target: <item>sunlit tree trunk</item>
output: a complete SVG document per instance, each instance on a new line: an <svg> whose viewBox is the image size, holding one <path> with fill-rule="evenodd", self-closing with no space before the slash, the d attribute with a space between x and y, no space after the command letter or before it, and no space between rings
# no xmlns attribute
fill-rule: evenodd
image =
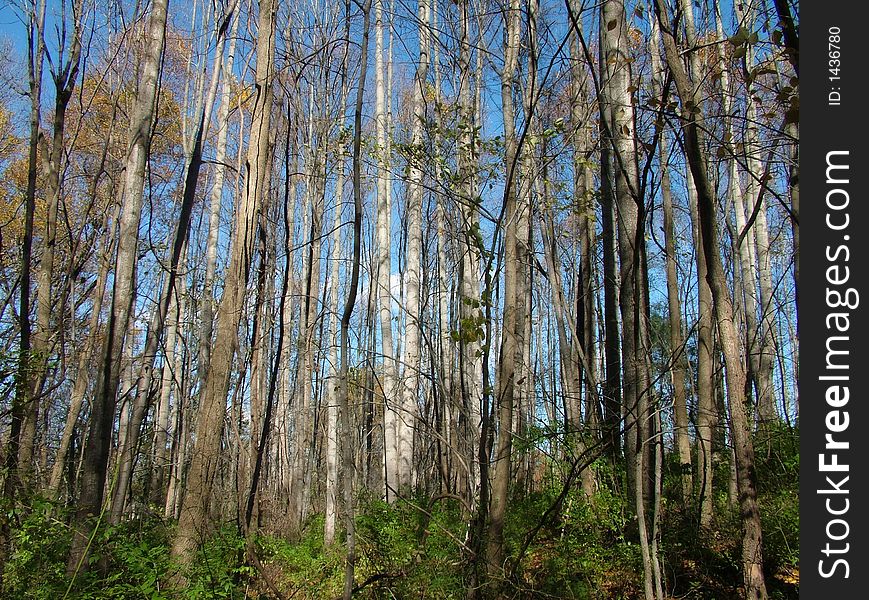
<svg viewBox="0 0 869 600"><path fill-rule="evenodd" d="M673 388L674 435L678 454L681 473L683 508L691 508L693 497L692 459L687 402L686 382L688 353L685 343L682 327L681 301L678 273L678 260L670 174L668 138L664 133L659 144L660 178L660 187L662 199L663 225L665 240L665 268L666 272L670 344L671 379ZM657 21L651 18L650 52L653 71L653 88L655 95L663 104L668 100L663 97L662 69L659 49L660 37Z"/></svg>
<svg viewBox="0 0 869 600"><path fill-rule="evenodd" d="M504 529L512 467L512 430L514 408L520 383L516 379L521 367L523 355L524 315L526 310L522 268L519 193L519 142L516 131L513 91L517 72L521 34L521 8L519 0L510 0L505 15L505 33L504 64L501 74L501 97L505 144L505 165L506 177L502 226L504 231L504 304L502 336L497 377L496 413L498 429L493 459L492 491L486 557L489 576L495 578L502 576L505 558Z"/></svg>
<svg viewBox="0 0 869 600"><path fill-rule="evenodd" d="M99 361L98 376L91 406L90 427L85 447L81 480L81 494L76 515L76 525L67 565L67 573L71 575L86 567L90 536L96 524L92 519L101 515L113 426L123 350L135 296L139 222L144 198L145 170L150 148L152 124L154 116L167 18L167 0L153 0L147 24L145 51L141 64L138 92L131 117L118 236L118 248L115 262L110 315Z"/></svg>
<svg viewBox="0 0 869 600"><path fill-rule="evenodd" d="M745 192L748 212L757 215L752 226L754 243L756 248L754 266L759 284L758 306L760 313L757 329L752 334L756 339L757 368L755 376L757 399L757 420L761 426L778 420L773 375L773 370L776 353L774 317L775 309L771 269L769 235L766 204L762 188L763 168L760 156L757 107L753 97L755 85L744 73L745 95L745 121L744 142L747 177ZM733 6L738 19L750 29L754 29L757 9L753 0L744 4L738 3ZM754 66L754 51L750 44L746 44L745 65L748 73ZM755 283L754 270L751 270L751 279L744 282L753 288ZM751 238L746 238L742 244L751 243Z"/></svg>
<svg viewBox="0 0 869 600"><path fill-rule="evenodd" d="M421 322L420 304L423 185L423 167L426 155L423 139L423 127L425 119L425 96L429 58L428 37L429 9L427 0L419 0L417 12L419 39L419 52L413 86L413 121L409 154L409 171L407 210L408 243L406 277L407 293L405 306L407 313L407 320L405 344L406 348L401 409L398 422L398 453L399 459L398 482L399 490L406 492L412 485L413 453L413 437L418 407L421 361L420 334Z"/></svg>
<svg viewBox="0 0 869 600"><path fill-rule="evenodd" d="M356 554L355 511L353 490L355 465L354 456L354 425L349 398L349 327L357 296L361 258L362 199L361 164L362 108L367 69L371 0L366 0L362 7L363 17L363 29L361 49L360 72L357 87L354 116L353 159L353 193L354 205L352 266L347 298L341 318L341 352L340 375L339 436L344 441L341 445L341 462L343 493L343 506L346 542L346 553L343 600L350 600L353 594Z"/></svg>
<svg viewBox="0 0 869 600"><path fill-rule="evenodd" d="M476 177L478 150L478 124L475 114L472 88L473 76L471 65L471 6L469 0L460 0L458 4L459 18L459 66L457 167L459 177L457 194L460 212L458 234L463 243L458 247L460 280L455 300L458 305L455 309L457 320L459 375L460 408L458 418L462 425L460 429L462 453L471 468L465 481L467 498L475 504L481 483L480 448L485 445L479 435L482 420L481 407L483 363L479 354L480 345L475 325L482 312L476 304L480 298L480 276L483 241L480 231L479 204Z"/></svg>
<svg viewBox="0 0 869 600"><path fill-rule="evenodd" d="M211 362L203 384L196 427L196 437L177 532L172 545L172 556L183 564L189 564L193 551L207 530L207 515L217 467L233 359L238 343L238 319L244 300L254 248L257 216L265 202L268 191L270 165L269 134L273 96L272 85L274 62L276 6L274 0L261 0L258 23L256 78L251 128L247 152L245 188L237 203L231 253L224 288L216 316L216 336L212 349ZM184 583L182 574L176 583Z"/></svg>
<svg viewBox="0 0 869 600"><path fill-rule="evenodd" d="M339 353L341 342L339 335L340 310L339 301L341 284L342 240L342 221L345 191L345 164L347 148L345 130L345 115L348 95L349 27L349 1L346 6L345 29L346 41L341 69L341 91L339 103L340 115L337 120L338 130L338 140L335 156L337 175L335 194L331 257L331 269L329 278L329 350L326 403L326 472L324 542L327 546L334 542L338 520L338 505L340 450L339 432L340 376Z"/></svg>
<svg viewBox="0 0 869 600"><path fill-rule="evenodd" d="M398 485L397 477L398 473L397 423L399 418L397 390L397 373L392 325L391 252L390 218L391 204L390 163L388 138L389 132L386 80L386 66L384 62L384 21L383 0L374 0L375 34L375 110L377 174L376 183L376 265L377 313L379 321L381 341L382 371L378 378L378 395L382 396L384 405L384 457L386 498L390 501L394 500Z"/></svg>
<svg viewBox="0 0 869 600"><path fill-rule="evenodd" d="M581 346L586 358L580 378L584 383L584 402L585 420L590 439L601 440L601 428L604 419L598 385L597 361L599 353L597 347L597 335L595 249L596 228L593 173L591 167L592 106L588 88L588 65L579 32L570 29L571 76L571 113L573 156L573 194L578 223L580 262L575 285L576 319L579 329L577 343ZM571 0L571 12L579 18L582 8L580 0ZM581 25L577 17L577 26Z"/></svg>
<svg viewBox="0 0 869 600"><path fill-rule="evenodd" d="M640 195L640 187L632 90L631 58L628 43L629 32L624 3L618 0L606 0L601 4L600 25L603 53L601 96L604 102L605 132L613 149L615 184L615 197L618 213L618 235L620 282L619 304L622 318L623 398L628 495L634 502L639 528L639 534L644 566L644 581L647 599L654 596L654 563L658 558L651 555L649 542L651 506L655 493L651 480L653 430L651 420L650 377L647 360L649 353L644 268L644 200Z"/></svg>
<svg viewBox="0 0 869 600"><path fill-rule="evenodd" d="M214 299L214 282L217 269L217 256L220 228L222 202L226 172L227 150L227 142L229 130L229 115L232 99L232 77L239 23L241 19L236 12L233 19L229 39L226 61L222 69L225 74L221 79L221 83L217 121L218 135L216 143L212 186L208 211L208 230L205 254L205 269L202 294L202 305L200 317L201 325L199 333L199 368L203 373L207 371L210 360L214 313L213 309ZM243 121L243 111L239 110L239 118ZM243 126L239 132L243 134ZM211 118L206 113L205 118Z"/></svg>
<svg viewBox="0 0 869 600"><path fill-rule="evenodd" d="M656 12L661 26L666 59L683 106L682 118L686 155L697 190L697 208L708 270L707 277L712 294L714 313L724 359L728 403L731 417L740 511L743 529L742 552L743 574L746 598L750 600L767 599L763 568L762 530L757 500L757 487L751 431L746 411L747 392L745 371L740 356L737 331L734 326L733 306L721 260L716 219L715 196L708 178L706 160L703 153L703 135L698 121L703 115L693 107L702 108L696 86L684 68L664 0L656 0Z"/></svg>

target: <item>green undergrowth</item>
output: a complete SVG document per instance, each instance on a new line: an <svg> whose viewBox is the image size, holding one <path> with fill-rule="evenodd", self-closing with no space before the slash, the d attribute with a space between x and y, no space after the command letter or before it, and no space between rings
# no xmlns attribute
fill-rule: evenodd
<svg viewBox="0 0 869 600"><path fill-rule="evenodd" d="M0 589L3 598L64 599L132 599L161 600L270 598L327 599L340 597L343 588L344 556L342 533L330 548L323 544L323 516L313 516L293 539L264 534L255 539L252 557L244 539L232 523L217 530L204 543L187 574L187 588L170 591L168 583L176 568L168 555L175 524L156 518L128 521L116 527L99 529L94 541L90 567L71 583L64 573L70 540L69 514L49 503L37 501L15 518L11 546ZM623 474L608 472L609 466L597 465L600 489L588 500L577 487L565 495L560 510L543 519L562 489L554 483L540 492L513 496L505 528L506 580L495 582L509 598L641 599L643 587L641 548L635 537L636 522L620 488ZM356 599L465 599L475 571L468 533L469 514L459 501L447 495L435 499L419 497L388 504L378 499L361 499L356 521L357 542ZM666 464L658 548L667 598L722 599L741 598L740 525L737 511L727 505L727 465L715 474L720 483L714 528L699 530L694 510L685 510L679 503L678 465ZM798 597L798 431L779 427L768 431L758 445L759 499L764 525L765 570L771 599L780 600ZM481 582L482 598L491 597L491 589ZM485 574L484 565L475 572Z"/></svg>

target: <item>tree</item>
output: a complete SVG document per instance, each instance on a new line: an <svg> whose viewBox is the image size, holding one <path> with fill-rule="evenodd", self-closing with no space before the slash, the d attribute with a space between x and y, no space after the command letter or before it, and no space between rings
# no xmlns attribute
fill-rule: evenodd
<svg viewBox="0 0 869 600"><path fill-rule="evenodd" d="M232 249L223 292L216 315L216 334L209 367L204 380L196 428L197 434L177 531L172 547L172 555L187 566L192 559L194 550L206 530L208 510L217 464L233 358L238 344L237 316L244 301L253 253L257 218L266 202L269 184L270 163L269 132L272 112L275 40L275 18L276 6L273 0L261 0L259 7L256 76L251 128L247 151L244 193L237 205ZM180 574L178 583L185 581Z"/></svg>
<svg viewBox="0 0 869 600"><path fill-rule="evenodd" d="M118 230L118 248L115 261L110 315L99 360L99 373L94 392L90 415L91 424L85 446L81 479L81 492L76 517L76 529L67 564L67 573L73 575L86 567L90 539L96 525L93 519L101 517L117 394L120 380L121 360L135 294L136 267L138 258L138 232L144 195L145 170L149 152L166 26L168 0L154 0L147 23L145 52L141 64L140 81L130 125L124 182Z"/></svg>
<svg viewBox="0 0 869 600"><path fill-rule="evenodd" d="M735 453L739 499L743 525L742 556L746 598L765 599L767 595L763 567L762 532L760 516L757 504L757 488L754 464L754 451L745 406L747 388L744 368L740 360L732 303L721 261L715 214L714 194L706 174L706 159L703 154L702 135L698 122L702 107L696 93L696 83L692 81L682 64L668 12L661 0L656 0L656 13L661 27L666 59L683 106L682 117L686 155L697 190L697 208L703 242L703 250L707 264L707 279L712 295L714 313L725 362L725 373Z"/></svg>

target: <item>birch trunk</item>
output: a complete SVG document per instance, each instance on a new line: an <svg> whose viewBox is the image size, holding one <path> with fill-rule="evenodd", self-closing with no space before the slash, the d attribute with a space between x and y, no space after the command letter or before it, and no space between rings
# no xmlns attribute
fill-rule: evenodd
<svg viewBox="0 0 869 600"><path fill-rule="evenodd" d="M348 11L344 33L347 38L341 69L341 92L339 104L340 116L337 121L338 129L338 142L336 152L336 163L337 175L333 227L333 244L331 252L331 264L329 292L329 353L327 383L326 470L324 544L328 546L334 542L338 518L339 469L340 459L338 431L339 424L340 382L339 352L340 348L339 326L340 316L339 310L340 282L342 254L342 216L344 203L346 144L345 131L345 116L348 94L347 78L349 55L349 30L350 24ZM349 1L346 7L349 12Z"/></svg>
<svg viewBox="0 0 869 600"><path fill-rule="evenodd" d="M405 368L402 403L399 421L398 449L399 463L398 480L399 490L404 493L409 492L412 484L413 456L413 438L417 413L421 363L420 336L420 280L422 233L423 169L426 154L423 139L423 127L425 120L425 90L429 58L428 37L429 9L427 0L419 0L417 15L419 23L419 53L413 87L413 120L409 161L410 165L407 206L408 242L406 279L407 283L406 309L407 313Z"/></svg>
<svg viewBox="0 0 869 600"><path fill-rule="evenodd" d="M376 241L376 267L377 307L381 338L382 373L379 379L379 392L384 402L384 437L385 497L390 502L395 499L394 494L398 490L399 452L397 438L399 399L397 395L397 373L392 326L391 253L390 217L391 201L388 144L388 118L384 40L383 0L374 0L375 32L375 87L376 103L375 108L377 176L376 183L376 200L377 204L375 229Z"/></svg>

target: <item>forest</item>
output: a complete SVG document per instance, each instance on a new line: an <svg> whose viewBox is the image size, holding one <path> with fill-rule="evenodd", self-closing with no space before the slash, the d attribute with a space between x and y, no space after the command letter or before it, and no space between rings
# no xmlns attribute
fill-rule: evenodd
<svg viewBox="0 0 869 600"><path fill-rule="evenodd" d="M6 0L0 14L0 597L46 599L548 599L786 599L799 593L799 3L795 0Z"/></svg>

